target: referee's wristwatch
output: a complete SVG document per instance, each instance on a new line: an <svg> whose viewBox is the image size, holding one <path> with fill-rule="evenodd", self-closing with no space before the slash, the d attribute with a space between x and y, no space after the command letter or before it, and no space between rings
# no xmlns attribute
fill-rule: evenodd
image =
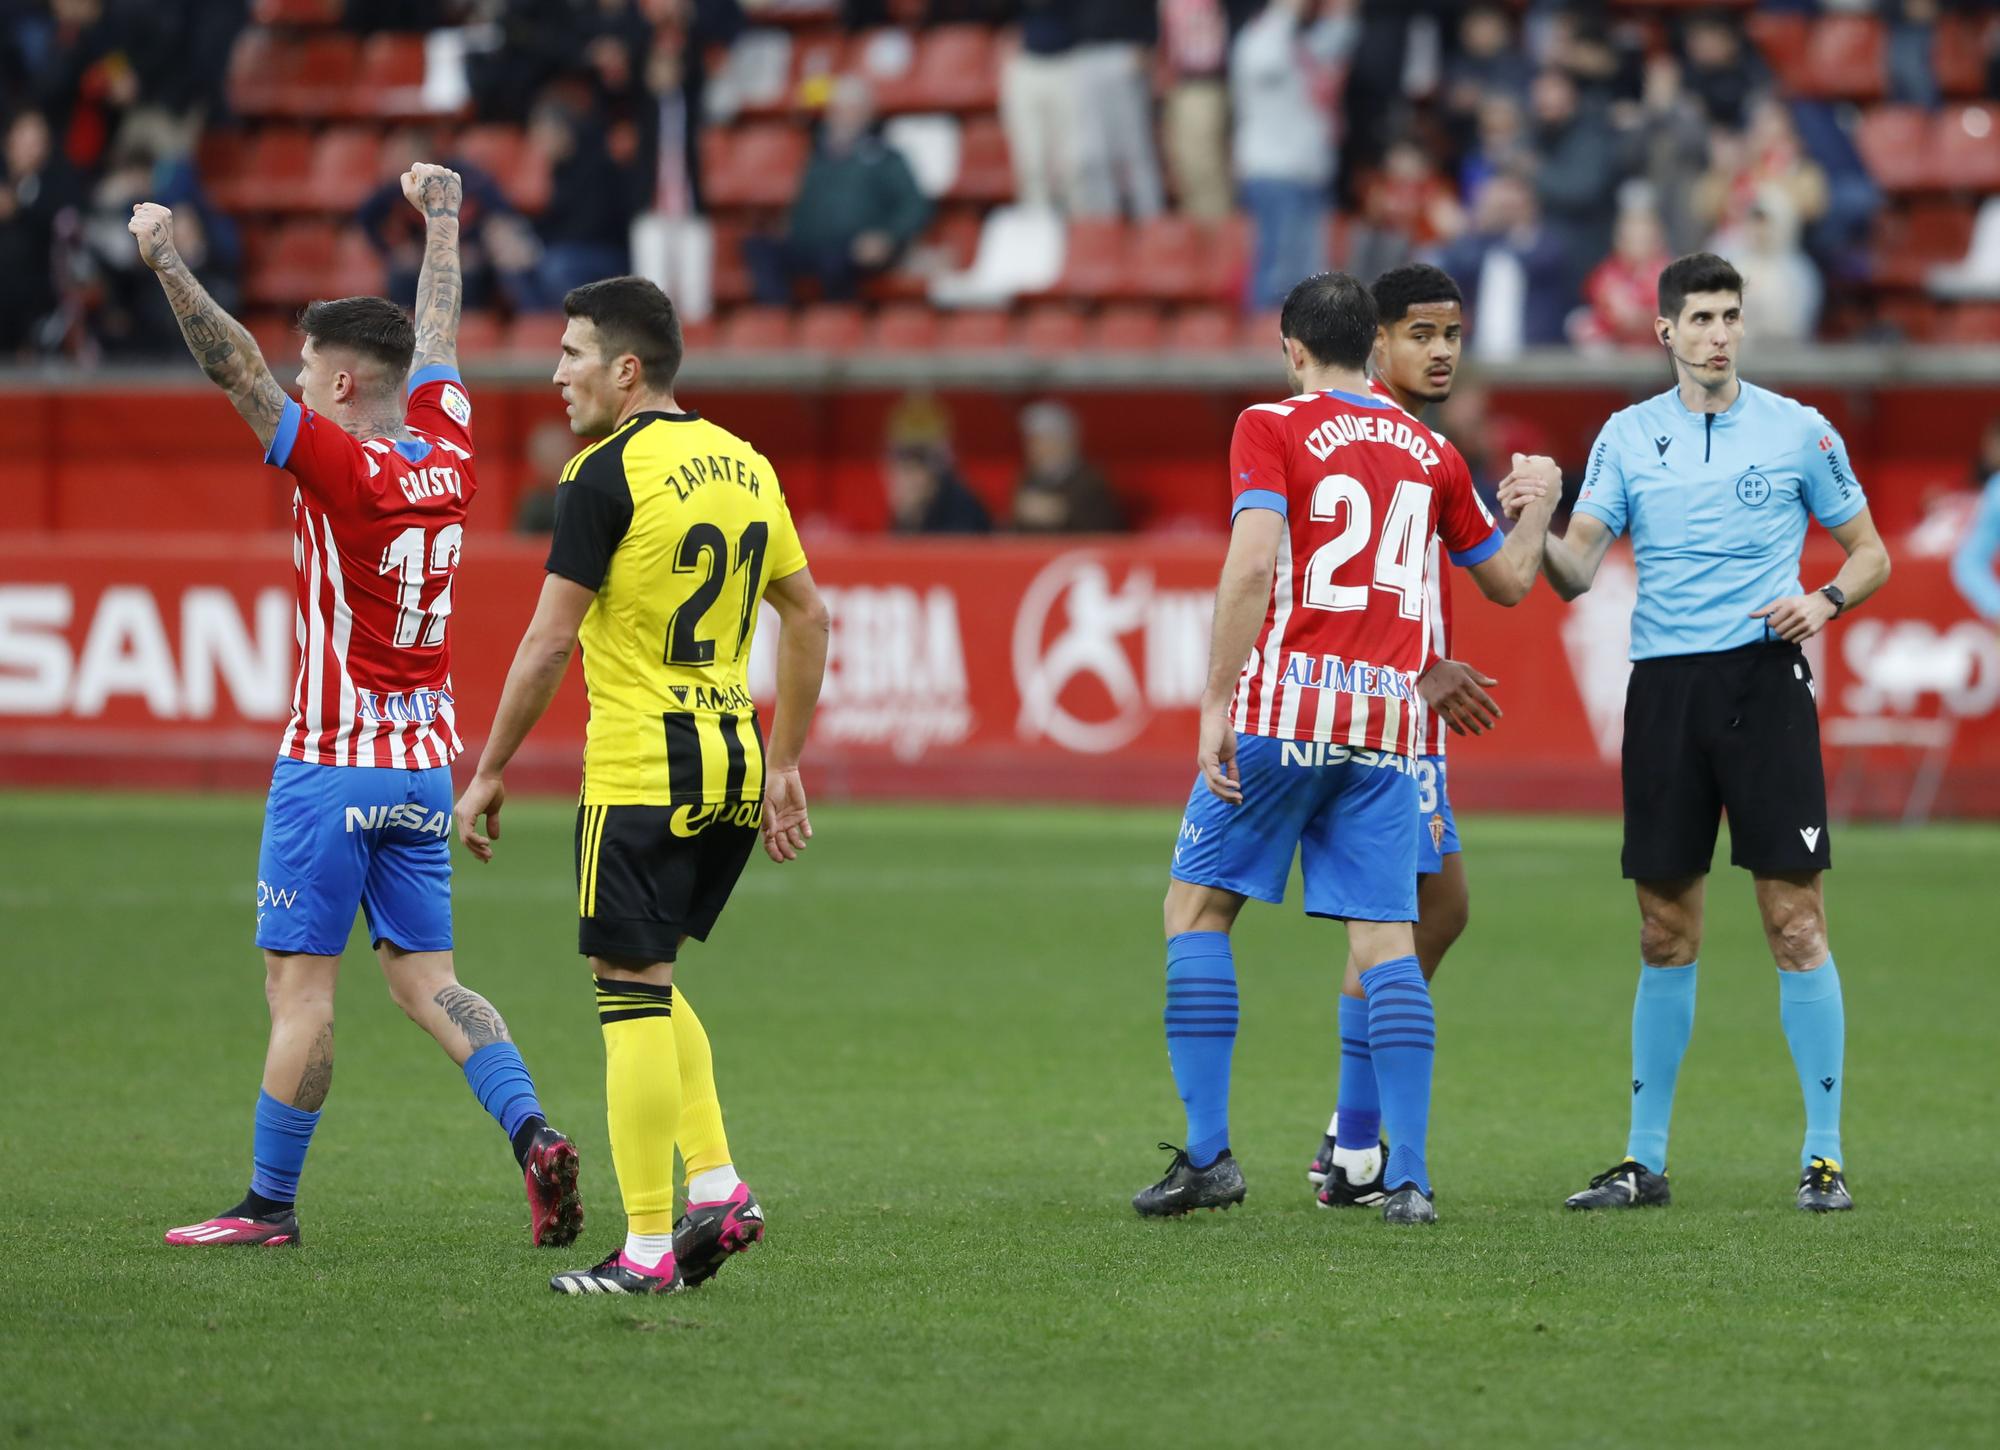
<svg viewBox="0 0 2000 1450"><path fill-rule="evenodd" d="M1845 593L1835 584L1828 584L1817 591L1826 597L1835 606L1835 617L1839 616L1844 610L1847 603Z"/></svg>

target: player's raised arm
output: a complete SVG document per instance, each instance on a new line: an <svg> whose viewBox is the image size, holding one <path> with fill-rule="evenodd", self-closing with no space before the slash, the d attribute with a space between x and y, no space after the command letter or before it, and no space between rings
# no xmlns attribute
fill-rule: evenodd
<svg viewBox="0 0 2000 1450"><path fill-rule="evenodd" d="M233 405L267 450L276 434L287 399L250 334L213 300L179 254L173 238L173 215L168 208L150 202L136 204L128 226L145 264L156 274L179 324L187 345L205 374L227 393Z"/></svg>
<svg viewBox="0 0 2000 1450"><path fill-rule="evenodd" d="M414 317L416 336L412 375L432 366L457 366L456 341L463 299L462 266L460 256L459 215L463 199L463 182L458 173L440 165L419 162L400 178L405 197L425 218L426 236L425 253L418 280Z"/></svg>

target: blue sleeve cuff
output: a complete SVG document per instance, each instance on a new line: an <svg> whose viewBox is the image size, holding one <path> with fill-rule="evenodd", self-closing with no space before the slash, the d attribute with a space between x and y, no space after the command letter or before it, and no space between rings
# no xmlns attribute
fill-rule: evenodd
<svg viewBox="0 0 2000 1450"><path fill-rule="evenodd" d="M462 384L462 379L457 368L450 364L432 364L416 371L410 376L408 384L408 395L413 395L416 390L429 383L442 380Z"/></svg>
<svg viewBox="0 0 2000 1450"><path fill-rule="evenodd" d="M284 405L277 430L264 456L265 463L281 468L285 467L295 446L303 415L303 411L298 402L288 397Z"/></svg>
<svg viewBox="0 0 2000 1450"><path fill-rule="evenodd" d="M1284 495L1274 490L1253 489L1236 496L1232 506L1231 521L1246 508L1258 508L1273 511L1283 517L1288 517L1287 501Z"/></svg>
<svg viewBox="0 0 2000 1450"><path fill-rule="evenodd" d="M1585 514L1598 520L1610 530L1614 539L1623 532L1622 526L1612 514L1601 506L1593 503L1581 502L1573 507L1572 514Z"/></svg>
<svg viewBox="0 0 2000 1450"><path fill-rule="evenodd" d="M1854 500L1851 507L1837 513L1823 516L1815 515L1824 528L1833 529L1851 520L1867 507L1865 496Z"/></svg>
<svg viewBox="0 0 2000 1450"><path fill-rule="evenodd" d="M1489 559L1504 546L1504 538L1497 525L1485 540L1464 551L1448 551L1451 563L1460 567L1472 567Z"/></svg>

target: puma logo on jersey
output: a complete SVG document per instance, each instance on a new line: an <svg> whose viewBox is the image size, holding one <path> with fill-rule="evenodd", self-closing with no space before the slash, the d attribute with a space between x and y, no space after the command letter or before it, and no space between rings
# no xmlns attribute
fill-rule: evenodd
<svg viewBox="0 0 2000 1450"><path fill-rule="evenodd" d="M1816 850L1818 841L1821 835L1821 829L1816 827L1800 828L1800 834L1806 846L1809 851Z"/></svg>

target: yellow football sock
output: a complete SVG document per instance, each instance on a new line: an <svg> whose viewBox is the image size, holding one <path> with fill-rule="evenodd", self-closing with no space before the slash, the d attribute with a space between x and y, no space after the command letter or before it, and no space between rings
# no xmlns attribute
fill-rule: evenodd
<svg viewBox="0 0 2000 1450"><path fill-rule="evenodd" d="M682 1091L673 1014L673 988L631 980L596 978L597 1002L606 1050L607 1112L612 1158L632 1234L671 1233L674 1221L673 1151L680 1120Z"/></svg>
<svg viewBox="0 0 2000 1450"><path fill-rule="evenodd" d="M697 1174L732 1163L715 1085L710 1044L702 1024L683 995L678 999L672 1019L678 1055L682 1102L678 1140L686 1176L691 1181Z"/></svg>

